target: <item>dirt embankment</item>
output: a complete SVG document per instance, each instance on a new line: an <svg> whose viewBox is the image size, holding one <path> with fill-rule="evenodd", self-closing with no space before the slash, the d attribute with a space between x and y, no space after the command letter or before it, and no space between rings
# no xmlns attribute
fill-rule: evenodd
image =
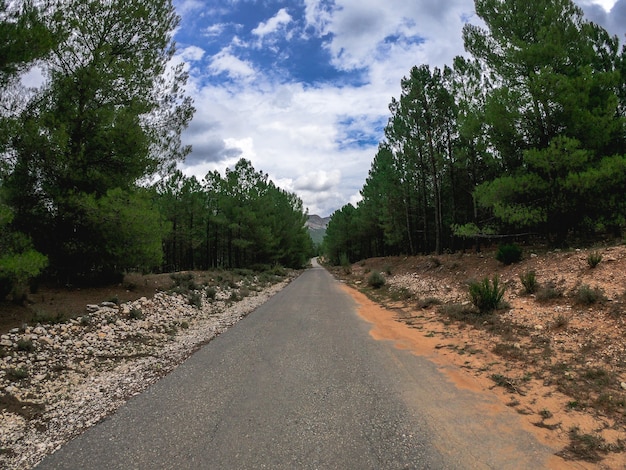
<svg viewBox="0 0 626 470"><path fill-rule="evenodd" d="M506 404L522 415L529 429L545 442L560 447L558 455L574 468L626 468L626 246L615 246L598 249L544 252L525 250L522 262L506 266L495 259L495 252L433 256L377 258L356 263L349 268L333 268L335 274L366 293L387 309L370 320L375 324L372 334L397 341L398 347L409 348L417 354L428 356L440 365L454 365L456 371L451 378L462 387L469 383L496 392ZM496 276L506 287L504 298L507 306L491 314L478 314L469 300L468 287L470 282ZM373 289L367 281L374 272L382 272L386 282L381 289ZM535 292L529 294L521 281L534 272L537 283ZM602 257L596 267L591 267L593 257Z"/></svg>

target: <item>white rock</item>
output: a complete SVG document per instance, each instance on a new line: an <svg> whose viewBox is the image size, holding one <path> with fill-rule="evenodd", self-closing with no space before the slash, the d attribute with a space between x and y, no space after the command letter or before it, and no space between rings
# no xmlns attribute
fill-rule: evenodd
<svg viewBox="0 0 626 470"><path fill-rule="evenodd" d="M43 335L47 334L47 332L45 328L41 326L37 326L32 332L38 335Z"/></svg>

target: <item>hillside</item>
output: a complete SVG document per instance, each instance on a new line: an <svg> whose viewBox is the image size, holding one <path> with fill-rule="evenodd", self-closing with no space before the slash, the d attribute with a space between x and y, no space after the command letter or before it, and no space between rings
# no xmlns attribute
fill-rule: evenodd
<svg viewBox="0 0 626 470"><path fill-rule="evenodd" d="M323 218L317 215L309 215L307 221L305 225L308 229L312 239L315 244L317 245L321 244L325 236L326 230L330 217Z"/></svg>
<svg viewBox="0 0 626 470"><path fill-rule="evenodd" d="M506 266L495 259L495 252L433 256L377 258L365 260L351 266L332 268L335 275L365 292L389 309L389 321L405 325L404 339L388 337L402 347L430 357L445 369L450 362L478 379L501 396L503 402L527 418L529 428L543 439L562 443L561 455L567 459L585 461L583 468L624 468L626 463L626 344L624 334L626 323L626 246L613 246L597 250L543 251L526 249L521 262ZM495 274L506 287L504 298L506 307L492 314L478 314L469 300L468 285L472 280L492 279ZM538 287L534 294L526 293L520 277L535 272ZM369 287L368 280L374 272L381 272L386 282L380 290ZM601 261L594 269L587 261L595 255L601 255Z"/></svg>

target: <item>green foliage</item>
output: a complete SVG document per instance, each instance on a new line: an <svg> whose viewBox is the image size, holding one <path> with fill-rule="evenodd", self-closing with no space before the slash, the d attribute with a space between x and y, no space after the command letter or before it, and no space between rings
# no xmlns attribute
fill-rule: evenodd
<svg viewBox="0 0 626 470"><path fill-rule="evenodd" d="M340 257L340 264L344 270L345 274L350 274L351 272L351 264L348 256L346 253L342 253Z"/></svg>
<svg viewBox="0 0 626 470"><path fill-rule="evenodd" d="M538 282L536 278L536 272L531 270L520 274L519 276L525 292L527 294L533 294L537 291L538 287Z"/></svg>
<svg viewBox="0 0 626 470"><path fill-rule="evenodd" d="M188 294L187 300L189 304L197 308L202 308L203 303L202 296L198 291L193 291Z"/></svg>
<svg viewBox="0 0 626 470"><path fill-rule="evenodd" d="M20 302L25 299L29 285L46 267L48 263L47 257L33 249L30 239L23 234L13 230L11 226L13 215L10 209L0 201L0 301L11 295L14 301Z"/></svg>
<svg viewBox="0 0 626 470"><path fill-rule="evenodd" d="M19 368L10 368L6 370L6 378L12 381L18 381L22 380L26 378L30 375L27 369L18 367Z"/></svg>
<svg viewBox="0 0 626 470"><path fill-rule="evenodd" d="M457 224L453 224L451 228L454 235L458 237L465 238L473 238L484 232L474 223L468 223L463 225Z"/></svg>
<svg viewBox="0 0 626 470"><path fill-rule="evenodd" d="M27 294L29 281L38 276L47 265L48 261L46 257L35 250L30 249L22 253L7 255L0 257L0 279L3 287L0 288L0 298L3 298L11 294L14 300L19 301L23 300Z"/></svg>
<svg viewBox="0 0 626 470"><path fill-rule="evenodd" d="M586 20L581 9L569 0L531 0L527 1L475 0L476 11L482 26L466 23L462 35L469 58L456 57L452 65L439 69L424 64L412 68L401 81L401 95L390 102L390 118L356 207L348 205L333 214L324 245L324 253L333 264L339 264L340 253L347 253L352 262L368 257L438 252L467 247L467 241L479 243L485 234L534 233L554 245L564 245L573 239L592 240L608 230L618 234L626 222L626 204L623 197L626 186L626 138L623 133L626 104L626 89L623 85L625 48L620 51L619 39Z"/></svg>
<svg viewBox="0 0 626 470"><path fill-rule="evenodd" d="M207 287L205 290L205 292L207 299L214 300L215 300L217 294L217 290L213 287Z"/></svg>
<svg viewBox="0 0 626 470"><path fill-rule="evenodd" d="M506 265L508 265L519 262L522 256L522 249L518 246L514 244L507 244L505 245L500 245L496 254L496 259Z"/></svg>
<svg viewBox="0 0 626 470"><path fill-rule="evenodd" d="M48 257L51 272L64 282L90 282L117 278L122 271L129 268L150 269L161 265L161 240L166 226L152 204L152 197L139 187L139 182L161 170L165 171L190 150L180 142L180 134L194 113L190 100L182 94L186 77L183 63L171 68L171 59L175 52L171 38L179 20L170 0L103 2L88 0L72 0L50 8L59 30L43 65L49 79L32 101L20 107L23 111L12 123L15 129L2 144L9 147L10 163L2 167L0 186L15 214L13 227L33 240L34 248Z"/></svg>
<svg viewBox="0 0 626 470"><path fill-rule="evenodd" d="M579 287L575 293L575 298L578 303L585 305L590 305L595 303L606 299L603 291L599 287L592 288L588 285L584 284Z"/></svg>
<svg viewBox="0 0 626 470"><path fill-rule="evenodd" d="M593 252L588 255L587 259L587 263L589 267L593 269L593 268L597 267L602 260L602 256L601 254L597 252Z"/></svg>
<svg viewBox="0 0 626 470"><path fill-rule="evenodd" d="M171 273L170 278L174 281L174 285L172 291L179 294L191 294L192 292L200 289L200 286L196 283L194 274L189 272L183 272L179 273Z"/></svg>
<svg viewBox="0 0 626 470"><path fill-rule="evenodd" d="M563 296L563 292L555 287L554 285L549 284L537 290L536 295L536 300L540 302L545 302L559 298Z"/></svg>
<svg viewBox="0 0 626 470"><path fill-rule="evenodd" d="M276 187L265 174L256 171L248 160L241 159L233 169L227 169L225 177L216 172L208 173L201 183L195 177L187 178L179 170L157 184L158 203L172 229L165 239L165 270L195 269L221 266L228 268L282 265L295 268L303 267L313 254L313 244L305 226L306 216L299 198Z"/></svg>
<svg viewBox="0 0 626 470"><path fill-rule="evenodd" d="M17 349L18 351L31 352L35 350L35 347L31 339L26 339L22 338L18 340L17 345Z"/></svg>
<svg viewBox="0 0 626 470"><path fill-rule="evenodd" d="M506 287L500 284L499 278L496 274L491 282L487 276L480 282L475 281L469 284L469 292L470 298L474 306L482 313L488 313L501 307Z"/></svg>
<svg viewBox="0 0 626 470"><path fill-rule="evenodd" d="M135 309L131 309L129 313L129 318L133 320L140 320L144 319L144 315L141 309L133 308Z"/></svg>
<svg viewBox="0 0 626 470"><path fill-rule="evenodd" d="M368 278L367 282L369 286L375 289L378 289L385 285L386 281L384 276L379 272L377 271L373 271L368 277Z"/></svg>

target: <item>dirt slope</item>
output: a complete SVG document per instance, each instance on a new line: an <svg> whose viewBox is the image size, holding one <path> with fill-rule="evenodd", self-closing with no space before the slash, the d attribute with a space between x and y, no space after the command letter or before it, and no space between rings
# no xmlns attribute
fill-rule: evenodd
<svg viewBox="0 0 626 470"><path fill-rule="evenodd" d="M387 307L396 319L422 338L412 346L416 354L428 354L457 365L499 394L504 402L526 417L529 426L541 439L562 444L561 456L580 468L626 468L626 246L614 246L598 249L546 252L534 252L526 248L522 262L506 266L495 259L495 252L416 257L375 258L354 264L349 268L334 268L334 273ZM477 314L469 300L468 283L495 275L506 285L505 300L508 306L491 314ZM535 271L538 287L534 294L526 294L520 276ZM387 281L382 289L372 289L367 282L373 272L381 272ZM601 255L601 261L595 268L590 267L588 258L597 254Z"/></svg>

